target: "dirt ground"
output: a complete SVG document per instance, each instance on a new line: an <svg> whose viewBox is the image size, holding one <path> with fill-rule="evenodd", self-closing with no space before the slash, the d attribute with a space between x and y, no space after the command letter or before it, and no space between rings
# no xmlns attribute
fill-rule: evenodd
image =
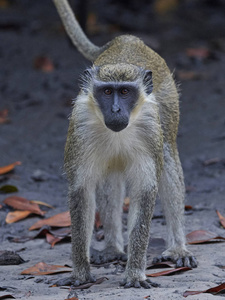
<svg viewBox="0 0 225 300"><path fill-rule="evenodd" d="M71 107L71 99L75 98L78 91L78 77L89 64L71 45L63 31L54 7L50 0L45 2L23 0L13 2L0 6L0 111L8 109L11 122L6 124L0 124L0 167L21 160L22 165L16 167L15 171L6 176L0 176L0 186L7 184L15 185L19 190L15 195L47 202L56 208L47 210L46 217L68 210L66 180L63 174L63 152ZM116 31L105 22L91 38L94 43L101 45L115 36L125 32L124 27L130 33L140 37L166 59L177 80L180 84L181 94L180 100L181 118L178 140L178 144L187 188L186 203L194 208L185 215L185 233L201 229L210 231L225 237L225 230L220 226L216 210L225 216L225 42L224 34L225 22L225 7L223 1L198 1L186 1L178 11L164 17L148 16L150 8L136 10L139 25L139 31L133 29L132 13L128 16L126 26L121 24ZM33 235L28 229L39 217L33 216L13 224L5 224L5 218L10 208L4 206L0 211L0 250L16 251L26 262L18 265L0 266L0 295L11 294L17 299L32 299L55 300L66 299L69 293L68 289L50 287L55 281L69 275L63 274L39 276L20 275L21 271L41 261L57 265L71 264L70 256L71 250L69 242L59 243L52 249L43 237L23 243L12 243L10 237ZM225 282L225 270L219 267L225 265L225 244L221 242L188 246L198 259L199 267L176 275L156 277L153 281L161 285L150 290L140 289L124 289L118 285L123 275L120 267L111 264L106 267L91 267L97 278L105 276L109 279L86 290L77 290L77 299L124 299L130 300L149 299L182 299L185 290L205 290ZM157 203L152 224L148 255L148 263L156 255L161 253L165 248L166 227L162 217L160 203ZM44 72L37 61L40 56L47 57L51 63L49 72ZM192 299L213 300L216 296L206 293L188 297ZM191 49L205 48L199 54L187 52ZM0 204L8 195L1 193ZM161 271L154 269L145 271L151 273ZM102 8L98 13L101 21ZM102 245L93 238L93 243ZM106 10L106 16L110 9L110 5ZM143 13L143 18L138 17Z"/></svg>

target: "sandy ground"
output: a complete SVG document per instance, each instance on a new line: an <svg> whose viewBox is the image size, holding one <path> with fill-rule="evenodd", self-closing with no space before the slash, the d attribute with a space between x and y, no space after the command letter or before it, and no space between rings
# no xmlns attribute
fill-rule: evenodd
<svg viewBox="0 0 225 300"><path fill-rule="evenodd" d="M62 168L63 162L63 152L68 124L68 116L71 110L69 103L75 97L78 90L78 78L83 69L89 65L70 44L60 28L60 23L54 8L50 2L41 5L31 4L26 1L21 2L4 9L0 9L0 58L1 62L0 83L0 110L9 109L10 124L0 124L0 167L16 161L22 162L10 176L1 178L0 186L10 184L17 186L19 190L15 195L47 202L56 208L47 211L47 217L67 210L67 188ZM225 230L220 225L215 210L219 210L225 216L225 129L225 82L224 78L225 60L225 42L221 28L225 25L223 10L224 6L211 10L200 10L184 25L183 20L175 15L173 20L154 24L154 30L148 29L142 32L133 32L147 43L155 46L159 52L167 61L172 71L176 69L175 76L181 83L181 119L178 142L187 187L186 204L193 206L193 210L185 216L185 227L186 233L196 230L203 229L225 236ZM225 282L225 270L218 267L225 266L225 243L210 243L200 245L190 245L189 248L197 258L199 263L198 268L177 275L156 277L153 281L160 284L160 288L144 289L125 289L119 286L119 282L122 278L121 268L112 264L106 267L91 267L97 278L107 276L107 280L86 290L77 290L78 299L123 299L128 300L144 299L182 299L185 290L205 290ZM27 229L40 218L34 216L14 224L5 224L5 218L8 210L4 207L0 212L0 250L17 251L26 262L19 265L0 266L0 295L10 294L19 299L36 299L53 300L66 299L69 293L67 289L56 287L50 287L55 281L69 275L63 274L40 276L19 275L21 271L41 261L51 264L62 265L66 264L71 265L70 255L71 251L69 242L58 244L52 249L45 239L37 239L21 244L9 242L9 238L31 234ZM148 255L148 263L156 255L161 253L165 248L166 227L161 216L161 205L157 203L154 217L152 224ZM206 59L192 59L186 56L186 48L206 47L213 54ZM54 70L48 73L35 69L34 62L37 57L45 55L53 62ZM93 41L100 45L109 40L111 34L99 34L92 37ZM195 77L184 81L178 71L193 71ZM216 299L212 294L201 294L188 297L191 299ZM35 181L33 176L39 169L42 174L42 181ZM205 166L204 161L218 157L218 162ZM0 204L8 195L0 194ZM158 272L159 269L145 271L149 273ZM205 17L208 24L199 22Z"/></svg>

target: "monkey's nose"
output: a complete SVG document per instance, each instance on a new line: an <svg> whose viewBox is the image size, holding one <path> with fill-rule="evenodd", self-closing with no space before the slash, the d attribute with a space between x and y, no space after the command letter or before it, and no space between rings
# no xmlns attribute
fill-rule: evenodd
<svg viewBox="0 0 225 300"><path fill-rule="evenodd" d="M120 111L120 108L118 104L113 104L111 108L111 110L114 114L115 113Z"/></svg>

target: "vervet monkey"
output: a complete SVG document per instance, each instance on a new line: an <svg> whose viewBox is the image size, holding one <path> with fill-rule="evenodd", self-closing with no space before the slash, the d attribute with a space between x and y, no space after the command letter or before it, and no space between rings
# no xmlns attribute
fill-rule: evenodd
<svg viewBox="0 0 225 300"><path fill-rule="evenodd" d="M122 231L122 206L125 195L130 196L130 202L128 222L128 246L127 263L125 272L124 287L139 287L150 288L151 284L145 275L146 259L146 253L149 240L150 225L157 193L161 198L165 214L168 231L168 249L154 261L173 260L178 268L182 266L197 267L197 261L186 248L183 226L184 206L184 185L182 168L180 162L176 142L179 118L179 112L178 93L172 76L164 60L138 38L130 35L119 36L101 48L92 44L85 35L76 20L67 2L63 0L53 0L71 40L85 57L93 62L93 66L85 72L80 92L75 101L70 121L65 151L65 167L69 184L69 202L72 225L72 252L73 270L72 283L76 285L95 280L90 271L90 244L94 222L96 205L100 213L100 217L104 228L106 247L103 251L94 250L91 254L92 261L96 263L111 261L115 259L127 259L124 251Z"/></svg>

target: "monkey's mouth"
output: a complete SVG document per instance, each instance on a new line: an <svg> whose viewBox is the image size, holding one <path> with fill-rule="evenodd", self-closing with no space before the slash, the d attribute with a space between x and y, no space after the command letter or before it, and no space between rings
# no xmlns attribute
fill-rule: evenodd
<svg viewBox="0 0 225 300"><path fill-rule="evenodd" d="M105 121L105 123L106 127L115 132L119 132L126 128L128 126L129 120L128 118L123 118L122 120L114 119L109 120Z"/></svg>

